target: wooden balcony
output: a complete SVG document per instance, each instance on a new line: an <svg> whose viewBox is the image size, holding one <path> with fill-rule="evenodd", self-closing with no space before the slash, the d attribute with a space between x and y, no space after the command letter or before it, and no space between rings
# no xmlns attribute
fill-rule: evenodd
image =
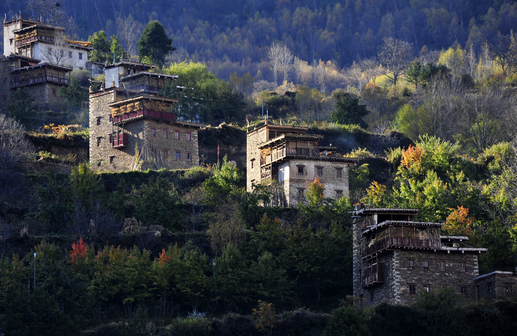
<svg viewBox="0 0 517 336"><path fill-rule="evenodd" d="M362 251L362 257L366 258L376 253L381 253L388 249L400 248L405 249L422 249L427 250L431 249L436 250L441 250L441 245L440 241L436 241L428 239L424 239L398 238L389 237L379 241L368 247Z"/></svg>
<svg viewBox="0 0 517 336"><path fill-rule="evenodd" d="M113 148L120 148L127 147L128 145L128 134L126 133L121 133L113 137L112 141L113 140L112 144Z"/></svg>
<svg viewBox="0 0 517 336"><path fill-rule="evenodd" d="M140 109L140 110L133 111L119 115L113 117L113 123L115 124L129 122L137 119L146 118L172 122L176 121L176 116L174 113L153 111L155 110Z"/></svg>
<svg viewBox="0 0 517 336"><path fill-rule="evenodd" d="M365 268L363 268L361 272L362 276L362 286L365 287L370 287L384 283L384 263L376 263L378 264L373 264L372 266Z"/></svg>

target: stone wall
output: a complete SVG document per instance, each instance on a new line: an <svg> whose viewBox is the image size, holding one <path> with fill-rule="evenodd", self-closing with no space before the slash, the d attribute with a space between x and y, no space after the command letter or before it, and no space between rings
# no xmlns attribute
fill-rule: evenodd
<svg viewBox="0 0 517 336"><path fill-rule="evenodd" d="M267 140L267 127L261 127L260 129L251 131L247 134L247 142L246 147L247 153L246 166L247 176L246 183L247 183L246 187L248 192L251 192L253 183L258 183L261 181L260 164L260 152L258 148L261 143Z"/></svg>
<svg viewBox="0 0 517 336"><path fill-rule="evenodd" d="M8 105L10 97L10 71L9 62L6 58L0 61L0 110L4 109Z"/></svg>
<svg viewBox="0 0 517 336"><path fill-rule="evenodd" d="M517 275L513 272L496 271L491 273L480 276L476 278L474 283L475 287L475 296L477 300L483 299L487 300L496 299L503 299L510 296L517 296Z"/></svg>
<svg viewBox="0 0 517 336"><path fill-rule="evenodd" d="M112 109L107 105L117 100L117 91L113 88L101 91L90 93L90 112L89 116L90 134L90 162L97 166L102 170L113 171L119 171L139 169L158 169L162 168L175 169L186 169L199 164L198 127L191 126L187 123L181 123L167 122L144 118L118 125L113 125L111 117ZM123 133L127 134L128 142L126 147L113 148L110 138ZM187 140L187 133L190 133L190 140ZM176 139L176 130L180 138Z"/></svg>
<svg viewBox="0 0 517 336"><path fill-rule="evenodd" d="M475 297L474 278L479 274L477 254L465 254L458 252L450 254L446 251L420 250L405 250L399 249L379 256L375 262L384 263L384 283L370 288L362 288L360 268L369 267L375 260L363 263L354 258L354 295L363 296L365 304L369 305L385 301L394 304L411 305L425 289L431 290L441 287L452 287L455 293L464 295L467 300L473 301ZM440 262L445 262L445 270L440 270ZM465 263L465 271L460 270L460 263ZM411 269L409 266L409 259L414 263ZM428 262L428 268L424 268L424 261ZM411 287L415 288L414 293L410 292Z"/></svg>

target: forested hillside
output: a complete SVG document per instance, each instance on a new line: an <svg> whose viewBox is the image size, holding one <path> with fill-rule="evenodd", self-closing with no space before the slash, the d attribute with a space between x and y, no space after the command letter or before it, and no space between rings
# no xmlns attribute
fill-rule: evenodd
<svg viewBox="0 0 517 336"><path fill-rule="evenodd" d="M247 72L256 77L259 69L264 79L271 80L270 70L266 65L268 49L275 41L286 45L294 56L309 64L331 61L338 69L368 58L376 57L383 38L391 37L412 43L417 54L424 46L429 50L440 50L456 43L467 48L472 45L476 53L480 52L484 41L491 43L498 33L508 34L517 27L517 4L510 1L472 0L391 1L385 0L327 1L319 0L277 1L231 0L222 2L213 0L199 1L157 1L123 0L100 1L72 0L53 1L31 0L19 2L8 0L0 3L0 10L8 17L20 13L25 17L40 17L39 11L27 9L26 4L45 3L47 7L56 2L72 21L70 25L76 28L73 33L82 40L100 30L106 31L107 35L117 34L128 51L136 53L136 42L145 25L151 20L158 20L163 24L178 50L172 57L178 59L191 59L208 63L211 71L225 80L235 70L240 76Z"/></svg>

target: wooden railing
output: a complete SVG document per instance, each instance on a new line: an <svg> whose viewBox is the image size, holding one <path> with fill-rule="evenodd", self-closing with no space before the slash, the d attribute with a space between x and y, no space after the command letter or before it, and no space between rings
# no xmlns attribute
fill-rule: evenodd
<svg viewBox="0 0 517 336"><path fill-rule="evenodd" d="M39 35L35 35L37 36L32 36L27 38L15 41L15 47L17 48L31 42L37 41L41 41L51 43L53 44L54 42L54 37L45 36Z"/></svg>
<svg viewBox="0 0 517 336"><path fill-rule="evenodd" d="M362 277L362 286L364 287L368 287L384 283L384 263L378 263L366 268L363 268L361 273Z"/></svg>
<svg viewBox="0 0 517 336"><path fill-rule="evenodd" d="M439 240L422 239L400 238L394 238L390 237L379 241L367 248L362 251L362 256L365 257L374 253L380 251L390 248L405 248L428 249L441 249L441 244Z"/></svg>
<svg viewBox="0 0 517 336"><path fill-rule="evenodd" d="M143 109L145 110L130 111L132 112L121 114L123 115L115 116L113 118L113 123L116 123L124 121L130 121L137 118L145 117L153 119L168 121L176 121L176 116L174 113L164 112L159 112L151 110Z"/></svg>
<svg viewBox="0 0 517 336"><path fill-rule="evenodd" d="M21 78L15 77L11 78L10 85L11 88L28 85L40 83L49 82L65 85L69 85L70 84L70 80L66 78L63 78L54 76L50 76L46 75L48 76L31 77L27 78Z"/></svg>

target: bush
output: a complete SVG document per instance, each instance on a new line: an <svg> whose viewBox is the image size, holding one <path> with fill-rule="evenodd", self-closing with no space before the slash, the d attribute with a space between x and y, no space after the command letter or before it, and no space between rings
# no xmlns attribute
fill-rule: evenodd
<svg viewBox="0 0 517 336"><path fill-rule="evenodd" d="M324 331L324 336L367 336L371 335L367 327L365 319L361 312L352 307L342 307L337 309L333 310L327 326Z"/></svg>
<svg viewBox="0 0 517 336"><path fill-rule="evenodd" d="M278 317L277 328L276 328L278 335L289 336L315 336L322 335L329 318L329 314L314 313L304 309L300 309L290 312L285 312Z"/></svg>
<svg viewBox="0 0 517 336"><path fill-rule="evenodd" d="M239 336L243 335L250 336L258 336L260 335L255 326L253 321L251 317L230 313L218 322L213 323L214 328L213 331L213 335L228 336Z"/></svg>
<svg viewBox="0 0 517 336"><path fill-rule="evenodd" d="M176 336L207 336L211 334L212 324L210 320L204 317L195 317L191 318L179 318L173 321L166 329Z"/></svg>

